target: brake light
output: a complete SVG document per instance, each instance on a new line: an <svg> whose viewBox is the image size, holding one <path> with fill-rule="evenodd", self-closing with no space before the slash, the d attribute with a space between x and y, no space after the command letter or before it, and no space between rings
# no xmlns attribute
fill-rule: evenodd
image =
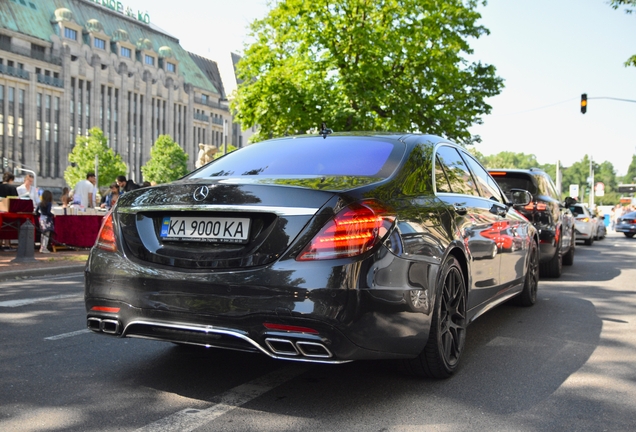
<svg viewBox="0 0 636 432"><path fill-rule="evenodd" d="M302 251L297 258L298 261L303 261L327 259L335 259L360 255L374 247L387 233L389 229L393 224L395 217L387 208L375 201L366 201L364 202L351 204L339 212L334 218L329 221Z"/></svg>
<svg viewBox="0 0 636 432"><path fill-rule="evenodd" d="M118 313L120 310L120 308L109 307L105 306L95 306L91 308L91 311L105 312L112 313Z"/></svg>
<svg viewBox="0 0 636 432"><path fill-rule="evenodd" d="M95 246L103 250L111 252L116 252L117 250L116 242L112 219L112 212L109 212L105 217L101 227L99 233Z"/></svg>
<svg viewBox="0 0 636 432"><path fill-rule="evenodd" d="M588 217L580 217L576 219L582 222L586 222L586 223L590 221L590 218Z"/></svg>
<svg viewBox="0 0 636 432"><path fill-rule="evenodd" d="M545 203L541 202L532 202L525 206L524 205L524 209L528 211L545 211L547 210L547 206Z"/></svg>
<svg viewBox="0 0 636 432"><path fill-rule="evenodd" d="M496 172L490 171L492 172L489 172L491 176L506 176L507 173L505 172Z"/></svg>
<svg viewBox="0 0 636 432"><path fill-rule="evenodd" d="M270 330L297 332L314 334L318 334L318 331L314 329L300 326L287 325L281 324L277 324L265 322L263 326Z"/></svg>

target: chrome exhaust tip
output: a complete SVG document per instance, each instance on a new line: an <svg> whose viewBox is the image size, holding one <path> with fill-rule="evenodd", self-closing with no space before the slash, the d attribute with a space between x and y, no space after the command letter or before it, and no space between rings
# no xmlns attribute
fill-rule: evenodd
<svg viewBox="0 0 636 432"><path fill-rule="evenodd" d="M97 317L87 317L87 328L95 332L102 332L107 334L118 335L121 331L122 326L119 320L108 319L104 319Z"/></svg>
<svg viewBox="0 0 636 432"><path fill-rule="evenodd" d="M296 356L300 354L292 342L293 341L288 340L273 338L266 338L265 341L270 350L275 354L279 355Z"/></svg>
<svg viewBox="0 0 636 432"><path fill-rule="evenodd" d="M327 347L322 344L313 342L301 341L296 342L296 346L302 355L306 357L315 358L331 358L333 355Z"/></svg>

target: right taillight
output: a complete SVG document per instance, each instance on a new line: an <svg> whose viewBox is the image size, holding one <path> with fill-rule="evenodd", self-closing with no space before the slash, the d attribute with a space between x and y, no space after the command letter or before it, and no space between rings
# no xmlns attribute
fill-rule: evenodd
<svg viewBox="0 0 636 432"><path fill-rule="evenodd" d="M328 222L303 250L296 259L300 261L304 261L342 258L360 255L374 247L387 233L395 220L395 215L385 207L376 201L365 201L347 206Z"/></svg>
<svg viewBox="0 0 636 432"><path fill-rule="evenodd" d="M99 232L96 242L95 246L100 249L111 252L116 252L117 250L115 235L112 218L112 212L109 212L105 217Z"/></svg>

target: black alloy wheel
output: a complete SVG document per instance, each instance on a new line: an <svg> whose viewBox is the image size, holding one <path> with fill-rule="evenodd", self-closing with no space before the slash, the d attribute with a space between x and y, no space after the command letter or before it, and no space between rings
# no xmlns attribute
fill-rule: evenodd
<svg viewBox="0 0 636 432"><path fill-rule="evenodd" d="M539 276L539 256L537 244L532 240L530 248L527 267L523 290L516 298L519 305L524 306L531 306L535 304L537 295Z"/></svg>
<svg viewBox="0 0 636 432"><path fill-rule="evenodd" d="M465 344L467 322L466 315L466 288L464 276L458 260L454 256L449 256L441 270L441 276L437 291L437 296L428 340L424 349L416 359L406 360L401 363L402 368L414 375L439 379L450 377L457 369Z"/></svg>

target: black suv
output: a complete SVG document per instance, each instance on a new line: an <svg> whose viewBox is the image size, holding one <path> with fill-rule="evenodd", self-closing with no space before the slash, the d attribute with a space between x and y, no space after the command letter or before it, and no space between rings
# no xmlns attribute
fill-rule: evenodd
<svg viewBox="0 0 636 432"><path fill-rule="evenodd" d="M574 218L569 209L570 197L563 204L550 176L542 170L534 168L528 170L512 169L489 169L490 173L508 197L511 189L525 189L533 195L533 201L525 206L515 206L516 210L523 214L528 220L532 222L539 232L540 238L540 272L542 276L557 278L561 276L563 264L572 266L575 252L575 235Z"/></svg>

